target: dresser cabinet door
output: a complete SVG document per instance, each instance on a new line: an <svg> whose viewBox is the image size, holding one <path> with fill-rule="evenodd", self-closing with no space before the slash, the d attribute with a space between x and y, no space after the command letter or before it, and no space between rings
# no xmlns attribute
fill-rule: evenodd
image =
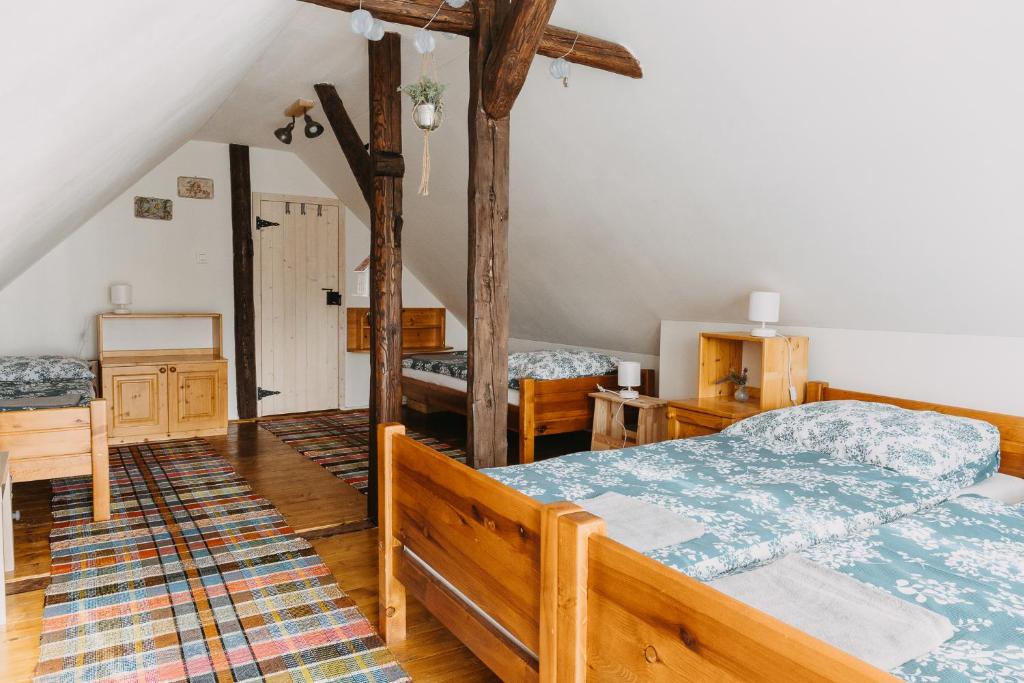
<svg viewBox="0 0 1024 683"><path fill-rule="evenodd" d="M220 362L172 363L168 368L169 386L170 432L180 432L224 428L227 422L226 405L227 380L226 363Z"/></svg>
<svg viewBox="0 0 1024 683"><path fill-rule="evenodd" d="M165 435L168 429L167 382L167 367L162 365L140 365L130 367L103 369L103 397L108 398L110 437Z"/></svg>

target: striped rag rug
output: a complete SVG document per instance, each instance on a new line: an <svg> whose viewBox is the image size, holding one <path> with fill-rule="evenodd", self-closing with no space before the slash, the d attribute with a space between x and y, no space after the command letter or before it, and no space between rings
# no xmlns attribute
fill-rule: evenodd
<svg viewBox="0 0 1024 683"><path fill-rule="evenodd" d="M89 478L71 478L54 481L54 526L51 534L52 582L46 592L40 657L35 680L39 683L83 681L140 681L220 683L227 681L345 681L372 683L410 680L350 598L341 592L325 564L306 541L295 535L274 507L256 494L204 440L193 440L111 448L112 520L92 523Z"/></svg>
<svg viewBox="0 0 1024 683"><path fill-rule="evenodd" d="M365 493L368 475L369 423L368 410L296 416L259 421L259 425L339 478ZM407 435L461 462L465 463L466 455L464 448L408 429Z"/></svg>

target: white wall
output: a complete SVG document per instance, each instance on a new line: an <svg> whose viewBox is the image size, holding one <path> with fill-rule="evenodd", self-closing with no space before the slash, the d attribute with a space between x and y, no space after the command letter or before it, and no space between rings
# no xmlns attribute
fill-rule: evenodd
<svg viewBox="0 0 1024 683"><path fill-rule="evenodd" d="M236 418L234 369L233 290L228 150L225 144L192 141L185 144L0 292L0 354L30 354L55 353L96 358L94 315L110 309L107 286L114 281L132 283L135 311L207 311L223 313L225 354L229 359L229 410ZM251 148L252 191L333 197L333 193L291 152ZM136 195L172 198L174 213L173 221L140 220L133 217L133 200ZM212 201L177 198L176 180L179 175L211 177L216 188ZM368 229L349 212L346 223L348 259L358 263L368 251ZM350 404L365 403L368 367L357 362L347 371L346 395ZM405 277L410 305L439 306L437 302L411 274ZM451 326L453 338L464 344L465 331L457 322ZM196 253L205 252L208 264L197 264ZM350 272L355 264L348 263L345 270Z"/></svg>
<svg viewBox="0 0 1024 683"><path fill-rule="evenodd" d="M1024 338L983 336L931 334L781 326L781 333L809 337L809 379L828 381L834 387L1020 415L1024 415ZM697 337L700 331L711 330L729 331L750 329L750 325L687 321L661 321L660 396L671 399L695 396L698 358Z"/></svg>

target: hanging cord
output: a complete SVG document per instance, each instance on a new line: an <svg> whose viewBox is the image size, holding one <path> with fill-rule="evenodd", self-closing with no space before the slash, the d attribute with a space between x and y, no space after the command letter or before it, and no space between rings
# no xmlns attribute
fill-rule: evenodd
<svg viewBox="0 0 1024 683"><path fill-rule="evenodd" d="M442 0L432 17L428 21L422 28L422 30L426 30L436 18L445 4L446 0ZM359 1L362 2L362 0Z"/></svg>
<svg viewBox="0 0 1024 683"><path fill-rule="evenodd" d="M429 139L430 129L424 129L423 134L423 156L421 170L421 182L417 193L422 196L429 196L429 182L431 166L430 157Z"/></svg>
<svg viewBox="0 0 1024 683"><path fill-rule="evenodd" d="M580 32L578 30L574 39L571 45L569 50L564 54L559 57L559 58L563 59L573 52L576 46L578 40L580 36Z"/></svg>
<svg viewBox="0 0 1024 683"><path fill-rule="evenodd" d="M443 113L442 108L435 105L435 120L433 128L423 128L423 146L421 172L421 181L417 192L421 196L429 196L429 185L431 166L429 139L431 131L438 126ZM420 78L424 78L430 72L435 83L439 82L435 61L433 57L433 51L421 55ZM421 29L426 31L439 14L446 1L442 0L434 14Z"/></svg>

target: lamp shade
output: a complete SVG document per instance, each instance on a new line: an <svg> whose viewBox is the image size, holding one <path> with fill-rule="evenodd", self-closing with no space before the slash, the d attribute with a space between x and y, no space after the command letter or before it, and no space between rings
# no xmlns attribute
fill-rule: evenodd
<svg viewBox="0 0 1024 683"><path fill-rule="evenodd" d="M638 387L641 383L641 366L639 362L623 361L618 364L618 385L621 387Z"/></svg>
<svg viewBox="0 0 1024 683"><path fill-rule="evenodd" d="M122 283L111 285L109 290L110 302L114 305L116 313L128 313L128 307L132 302L132 288L130 284Z"/></svg>
<svg viewBox="0 0 1024 683"><path fill-rule="evenodd" d="M779 318L781 295L777 292L756 291L751 293L749 300L748 319L753 322L770 323L778 322Z"/></svg>

